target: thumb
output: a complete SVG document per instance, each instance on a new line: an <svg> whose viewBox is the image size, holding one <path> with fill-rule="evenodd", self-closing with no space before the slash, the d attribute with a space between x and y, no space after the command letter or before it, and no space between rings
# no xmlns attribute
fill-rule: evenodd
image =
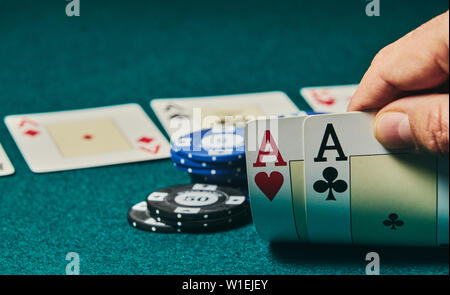
<svg viewBox="0 0 450 295"><path fill-rule="evenodd" d="M403 149L416 147L420 149L424 149L436 154L449 155L449 94L430 94L403 98L395 101L389 104L379 111L375 120L375 135L379 142L388 148L393 149Z"/></svg>

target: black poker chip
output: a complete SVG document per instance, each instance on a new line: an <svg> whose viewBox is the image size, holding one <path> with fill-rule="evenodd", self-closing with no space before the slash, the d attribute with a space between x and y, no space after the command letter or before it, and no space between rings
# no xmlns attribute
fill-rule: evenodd
<svg viewBox="0 0 450 295"><path fill-rule="evenodd" d="M162 222L184 232L201 231L218 231L225 230L238 227L246 224L251 221L251 213L247 211L243 211L238 213L225 217L217 219L210 219L193 221L191 220L179 220L163 219L160 217L156 217L156 221Z"/></svg>
<svg viewBox="0 0 450 295"><path fill-rule="evenodd" d="M237 214L224 218L216 220L182 222L173 221L171 225L170 225L163 221L157 220L160 217L153 217L147 209L147 203L144 201L133 206L128 213L128 220L131 226L138 229L151 232L164 233L208 233L228 230L247 224L251 219L250 213L246 212Z"/></svg>
<svg viewBox="0 0 450 295"><path fill-rule="evenodd" d="M145 201L143 201L133 206L128 212L128 220L131 225L136 228L147 231L155 232L168 233L172 233L181 232L181 229L168 225L158 221L150 215L150 213L147 209L147 205Z"/></svg>
<svg viewBox="0 0 450 295"><path fill-rule="evenodd" d="M235 214L250 211L248 201L244 193L239 189L226 186L221 186L213 184L194 183L192 184L182 185L165 188L152 193L147 198L147 205L148 209L153 216L158 217L162 220L178 220L183 221L187 220L194 221L213 219L218 219L231 216Z"/></svg>
<svg viewBox="0 0 450 295"><path fill-rule="evenodd" d="M238 188L244 191L244 194L247 195L245 192L247 189L247 180L246 176L242 177L238 176L239 177L231 176L205 176L201 175L189 174L192 183L200 183L213 184L229 186L233 187Z"/></svg>

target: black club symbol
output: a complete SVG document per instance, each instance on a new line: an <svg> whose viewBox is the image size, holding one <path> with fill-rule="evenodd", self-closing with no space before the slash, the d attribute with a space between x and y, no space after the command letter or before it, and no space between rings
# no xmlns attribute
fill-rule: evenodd
<svg viewBox="0 0 450 295"><path fill-rule="evenodd" d="M338 172L335 168L331 167L327 167L323 172L323 176L326 181L322 180L316 181L313 186L314 190L319 193L325 193L328 189L328 195L326 200L336 200L333 193L333 190L339 193L341 193L347 190L347 183L343 180L336 180L337 176L338 176Z"/></svg>
<svg viewBox="0 0 450 295"><path fill-rule="evenodd" d="M396 230L398 226L399 227L400 227L404 225L404 223L402 220L398 220L399 216L397 214L393 213L391 213L388 218L388 219L383 221L383 224L388 227L388 226L392 227L389 229L394 230Z"/></svg>

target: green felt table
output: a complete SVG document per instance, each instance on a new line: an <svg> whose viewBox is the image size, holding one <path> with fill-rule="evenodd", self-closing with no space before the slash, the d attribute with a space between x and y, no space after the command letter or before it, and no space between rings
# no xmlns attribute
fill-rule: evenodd
<svg viewBox="0 0 450 295"><path fill-rule="evenodd" d="M137 102L142 106L153 120L157 121L149 106L151 98L197 96L279 90L285 91L301 109L308 109L299 94L299 88L305 86L357 83L377 51L433 16L448 9L448 1L381 0L381 17L366 17L364 0L322 1L107 1L81 0L81 16L69 18L65 14L66 1L0 0L0 118L10 114L53 111ZM0 274L65 274L67 252L77 252L81 256L81 274L365 274L365 253L376 250L381 255L381 274L449 274L448 250L362 247L306 246L291 244L271 245L259 238L253 225L227 232L211 234L155 234L136 230L128 225L126 215L129 207L144 199L147 193L157 188L189 182L189 178L172 167L170 159L147 162L45 174L32 174L3 123L0 127L0 140L17 170L14 176L0 178Z"/></svg>

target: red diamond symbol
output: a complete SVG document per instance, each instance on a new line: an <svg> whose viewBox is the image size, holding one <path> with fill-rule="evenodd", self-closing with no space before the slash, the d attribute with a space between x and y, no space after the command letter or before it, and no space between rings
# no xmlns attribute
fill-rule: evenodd
<svg viewBox="0 0 450 295"><path fill-rule="evenodd" d="M143 136L145 137L141 137L138 141L139 142L146 143L146 144L150 143L155 139L147 137Z"/></svg>
<svg viewBox="0 0 450 295"><path fill-rule="evenodd" d="M33 137L39 134L39 132L34 130L28 130L23 134Z"/></svg>
<svg viewBox="0 0 450 295"><path fill-rule="evenodd" d="M86 140L90 140L94 137L92 135L88 134L87 134L82 137Z"/></svg>

